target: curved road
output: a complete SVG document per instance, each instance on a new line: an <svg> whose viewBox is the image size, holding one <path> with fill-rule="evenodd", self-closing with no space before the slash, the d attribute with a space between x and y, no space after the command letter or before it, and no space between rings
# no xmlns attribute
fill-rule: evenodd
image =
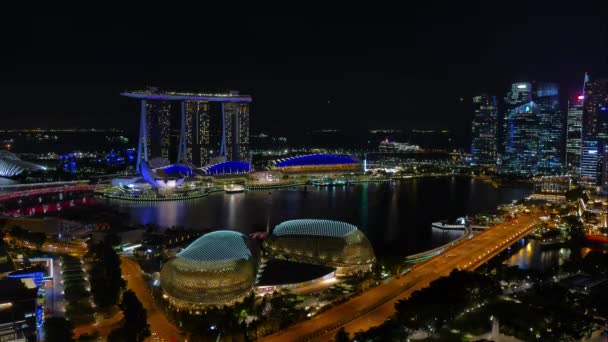
<svg viewBox="0 0 608 342"><path fill-rule="evenodd" d="M539 223L538 214L529 214L496 226L447 250L443 253L423 263L417 264L405 275L399 278L380 285L347 302L322 313L312 319L297 324L275 334L262 338L261 341L277 342L282 341L332 341L338 328L344 327L346 331L352 334L356 332L380 325L394 314L394 305L399 300L408 298L413 292L428 286L431 282L441 277L446 276L454 269L474 269L529 233Z"/></svg>
<svg viewBox="0 0 608 342"><path fill-rule="evenodd" d="M122 263L121 265L123 276L126 280L128 289L133 290L146 309L151 332L156 333L159 338L169 341L185 341L186 337L175 325L168 320L161 310L157 308L153 298L146 285L142 270L137 262L130 258L122 256L121 259Z"/></svg>

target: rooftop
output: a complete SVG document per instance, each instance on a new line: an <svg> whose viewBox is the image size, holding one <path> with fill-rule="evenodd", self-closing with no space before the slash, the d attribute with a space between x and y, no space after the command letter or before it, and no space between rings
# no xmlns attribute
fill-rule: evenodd
<svg viewBox="0 0 608 342"><path fill-rule="evenodd" d="M246 238L243 234L233 231L222 230L209 233L204 235L196 240L177 255L177 257L194 261L218 261L243 259L248 260L253 257L251 252L246 242Z"/></svg>
<svg viewBox="0 0 608 342"><path fill-rule="evenodd" d="M167 100L190 101L228 102L247 103L252 102L252 97L249 95L242 95L235 91L233 91L226 93L203 93L187 92L165 91L160 91L156 89L148 89L146 90L137 90L124 92L120 94L123 96L139 99L154 100Z"/></svg>
<svg viewBox="0 0 608 342"><path fill-rule="evenodd" d="M358 230L356 226L345 222L319 219L300 219L296 220L292 220L283 222L275 227L272 234L276 236L295 235L308 235L319 236L344 237Z"/></svg>
<svg viewBox="0 0 608 342"><path fill-rule="evenodd" d="M349 156L338 155L324 154L311 154L309 155L302 155L279 160L275 163L277 167L303 166L318 165L326 165L349 164L357 164L360 162L355 159Z"/></svg>

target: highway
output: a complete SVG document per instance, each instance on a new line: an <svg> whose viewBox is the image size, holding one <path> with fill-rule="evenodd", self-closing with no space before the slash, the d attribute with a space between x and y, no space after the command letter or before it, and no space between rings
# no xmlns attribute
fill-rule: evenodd
<svg viewBox="0 0 608 342"><path fill-rule="evenodd" d="M408 298L413 292L428 286L431 282L441 277L447 276L453 269L472 270L478 267L515 242L530 233L540 221L538 213L532 213L498 225L452 247L441 254L415 266L406 274L399 278L395 278L372 289L351 300L319 314L311 319L297 324L275 334L262 338L261 341L332 341L339 327L344 327L350 334L379 325L394 314L394 305L399 300Z"/></svg>
<svg viewBox="0 0 608 342"><path fill-rule="evenodd" d="M183 334L174 324L170 322L161 310L157 308L151 293L148 289L143 277L143 273L138 263L129 257L121 256L121 262L122 273L127 282L127 288L133 291L146 309L151 333L156 333L158 338L162 340L173 341L184 341L187 339Z"/></svg>

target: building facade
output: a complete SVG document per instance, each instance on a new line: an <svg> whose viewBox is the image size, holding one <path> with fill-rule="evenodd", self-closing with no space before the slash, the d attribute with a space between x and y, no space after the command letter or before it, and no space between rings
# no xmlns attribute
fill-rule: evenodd
<svg viewBox="0 0 608 342"><path fill-rule="evenodd" d="M557 83L539 83L534 85L533 94L533 100L536 105L539 125L539 160L537 166L537 172L543 174L560 174L563 170L565 154L564 143L565 143L564 134L565 131L563 113L560 109L559 104L559 91Z"/></svg>
<svg viewBox="0 0 608 342"><path fill-rule="evenodd" d="M225 153L227 160L244 161L249 160L249 115L250 109L248 103L225 103L223 108L224 124L224 131L226 132L225 143Z"/></svg>
<svg viewBox="0 0 608 342"><path fill-rule="evenodd" d="M582 141L581 172L581 180L589 184L595 185L599 185L608 183L608 176L606 171L605 152L608 141L608 79L601 79L589 80L586 75L583 99L584 103L583 106Z"/></svg>
<svg viewBox="0 0 608 342"><path fill-rule="evenodd" d="M169 159L171 148L171 103L167 101L148 101L146 104L146 114L147 118L146 125L146 142L148 146L148 153L151 158L158 157Z"/></svg>
<svg viewBox="0 0 608 342"><path fill-rule="evenodd" d="M581 166L580 177L582 181L586 183L595 185L599 182L600 160L599 156L600 150L600 143L596 140L583 140L581 154Z"/></svg>
<svg viewBox="0 0 608 342"><path fill-rule="evenodd" d="M211 306L221 307L241 300L253 291L257 273L257 257L251 252L250 240L242 234L232 231L216 231L204 235L196 240L172 259L165 263L160 272L160 283L165 297L171 305L179 309L198 310Z"/></svg>
<svg viewBox="0 0 608 342"><path fill-rule="evenodd" d="M503 123L504 151L501 170L506 173L526 175L539 173L544 174L556 174L562 172L564 164L564 132L563 115L559 108L559 93L557 85L553 83L542 83L534 84L526 82L513 83L510 91L505 99L505 111Z"/></svg>
<svg viewBox="0 0 608 342"><path fill-rule="evenodd" d="M269 257L284 260L293 261L301 263L326 266L336 268L336 275L341 276L369 272L376 261L373 248L365 235L355 226L344 222L327 220L309 219L285 221L274 228L273 232L264 243L265 252Z"/></svg>
<svg viewBox="0 0 608 342"><path fill-rule="evenodd" d="M495 165L497 156L497 142L498 108L495 96L490 96L484 94L473 97L474 115L472 125L472 143L471 147L472 161L474 165Z"/></svg>
<svg viewBox="0 0 608 342"><path fill-rule="evenodd" d="M245 161L249 159L249 120L251 96L232 91L227 93L189 93L160 91L156 88L149 88L145 90L121 93L121 95L140 100L141 105L140 116L140 132L138 140L137 170L141 170L141 163L154 158L161 158L179 163L190 163L198 168L218 161ZM171 136L172 127L175 134L173 140Z"/></svg>
<svg viewBox="0 0 608 342"><path fill-rule="evenodd" d="M568 104L566 138L566 157L565 162L568 173L577 177L580 175L581 161L583 114L583 101L584 95L579 95L576 99L568 101Z"/></svg>
<svg viewBox="0 0 608 342"><path fill-rule="evenodd" d="M210 103L205 101L185 101L185 114L186 154L187 161L198 167L208 164L213 150L211 143L210 118L211 118Z"/></svg>

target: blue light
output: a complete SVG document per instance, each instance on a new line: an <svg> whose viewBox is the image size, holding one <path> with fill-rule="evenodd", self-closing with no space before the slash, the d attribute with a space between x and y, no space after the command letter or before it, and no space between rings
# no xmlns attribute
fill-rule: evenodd
<svg viewBox="0 0 608 342"><path fill-rule="evenodd" d="M326 165L349 164L356 164L360 162L352 157L346 156L337 155L321 154L311 154L313 155L296 156L280 162L275 165L278 167L303 166L316 165Z"/></svg>
<svg viewBox="0 0 608 342"><path fill-rule="evenodd" d="M226 161L228 162L219 163L205 168L205 172L208 174L218 175L227 174L237 174L246 173L251 171L251 166L248 162L232 161Z"/></svg>
<svg viewBox="0 0 608 342"><path fill-rule="evenodd" d="M180 175L178 174L186 175L190 175L191 173L191 168L188 167L183 165L169 165L171 166L164 167L162 170L168 175Z"/></svg>
<svg viewBox="0 0 608 342"><path fill-rule="evenodd" d="M42 283L43 279L43 272L31 272L33 273L15 274L10 274L9 273L8 278L14 279L18 279L31 278L33 279L36 286L40 287Z"/></svg>

